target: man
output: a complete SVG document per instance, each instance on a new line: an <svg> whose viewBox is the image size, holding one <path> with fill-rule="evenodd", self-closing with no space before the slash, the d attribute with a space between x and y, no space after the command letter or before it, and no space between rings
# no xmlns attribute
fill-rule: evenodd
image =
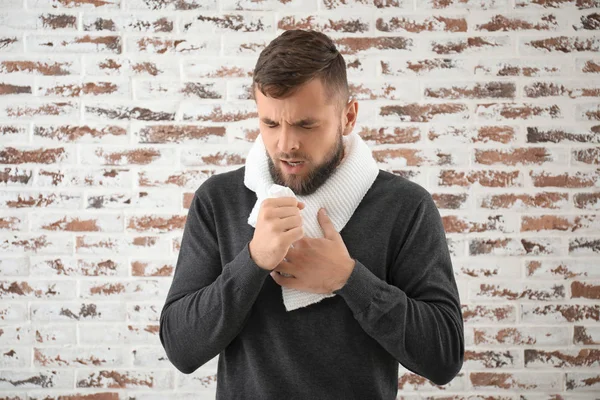
<svg viewBox="0 0 600 400"><path fill-rule="evenodd" d="M398 364L442 386L452 380L462 367L464 352L463 321L447 243L440 215L430 194L420 185L381 169L341 232L336 231L329 216L320 211L316 217L325 237L319 238L305 237L301 213L306 205L293 197L267 198L262 201L255 227L250 226L247 219L257 202L257 194L244 185L245 167L212 176L198 188L190 206L174 276L160 319L160 339L170 360L181 373L191 373L218 355L217 399L396 399L398 387ZM274 183L289 187L297 196L317 195L349 160L341 138L350 134L356 122L359 104L349 96L344 59L326 35L312 31L285 31L265 48L257 61L252 83L259 116L260 133L269 161L269 172ZM286 311L282 301L282 288L336 295L292 311Z"/></svg>

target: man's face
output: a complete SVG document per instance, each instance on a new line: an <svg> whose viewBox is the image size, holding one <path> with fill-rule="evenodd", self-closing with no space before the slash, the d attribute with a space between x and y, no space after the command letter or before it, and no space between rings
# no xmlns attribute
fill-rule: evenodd
<svg viewBox="0 0 600 400"><path fill-rule="evenodd" d="M274 183L289 187L297 195L308 195L315 192L333 173L344 156L342 134L348 134L352 131L343 128L348 119L341 117L347 113L347 108L342 115L333 100L328 103L325 92L320 79L315 79L301 86L294 94L282 99L277 99L265 96L257 89L255 94L260 122L261 135L267 151L269 168ZM303 162L296 167L291 166L283 160Z"/></svg>

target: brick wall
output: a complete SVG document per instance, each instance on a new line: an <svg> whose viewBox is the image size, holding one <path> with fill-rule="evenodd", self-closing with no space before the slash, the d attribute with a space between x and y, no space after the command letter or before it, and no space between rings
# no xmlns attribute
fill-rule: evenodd
<svg viewBox="0 0 600 400"><path fill-rule="evenodd" d="M261 49L282 29L313 27L334 37L347 62L353 93L360 99L358 132L369 143L381 168L418 182L432 193L443 217L463 305L467 350L463 370L451 383L441 388L401 368L398 385L403 398L480 396L489 399L593 399L600 393L600 60L600 0L243 0L0 0L0 319L0 397L10 399L214 399L216 359L189 376L180 373L168 362L158 339L158 319L172 276L189 203L195 189L210 175L241 167L258 130L254 103L247 97L252 70Z"/></svg>

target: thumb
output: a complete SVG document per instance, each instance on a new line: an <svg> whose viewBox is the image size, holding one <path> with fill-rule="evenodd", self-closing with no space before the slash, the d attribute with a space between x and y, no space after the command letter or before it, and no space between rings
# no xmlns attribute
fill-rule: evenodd
<svg viewBox="0 0 600 400"><path fill-rule="evenodd" d="M332 239L337 238L338 234L331 220L327 214L325 209L321 208L318 213L318 219L319 223L323 230L325 238Z"/></svg>

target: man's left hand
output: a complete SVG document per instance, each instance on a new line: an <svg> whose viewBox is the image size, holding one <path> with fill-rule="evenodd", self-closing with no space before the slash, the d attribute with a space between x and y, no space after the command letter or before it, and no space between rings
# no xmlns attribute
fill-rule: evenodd
<svg viewBox="0 0 600 400"><path fill-rule="evenodd" d="M324 233L324 238L310 238L305 236L294 243L287 253L284 260L272 271L271 275L277 284L284 287L314 293L330 293L344 286L352 272L356 262L350 255L340 234L335 229L329 217L321 210L316 217ZM293 276L287 277L277 273L282 272Z"/></svg>

